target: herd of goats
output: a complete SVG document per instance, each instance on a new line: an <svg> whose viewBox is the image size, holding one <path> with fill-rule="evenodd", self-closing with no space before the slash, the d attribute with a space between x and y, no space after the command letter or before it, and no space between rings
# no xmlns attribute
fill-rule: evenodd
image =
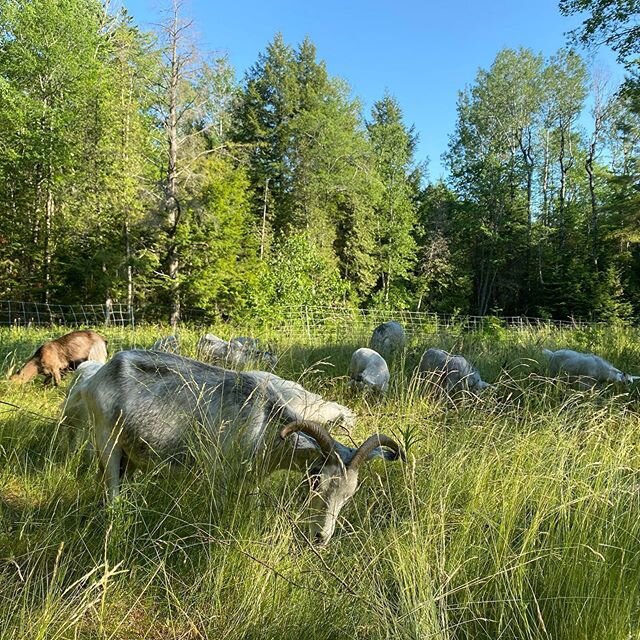
<svg viewBox="0 0 640 640"><path fill-rule="evenodd" d="M272 370L278 359L252 338L235 338L227 342L209 333L199 339L195 359L182 357L177 336L162 337L151 348L120 351L108 361L106 340L94 331L76 331L44 343L10 380L24 383L40 375L58 385L64 372L77 371L63 403L62 420L74 435L77 447L88 441L101 466L109 501L117 498L123 476L162 461L180 461L194 445L211 449L215 464L233 454L250 461L263 476L279 469L298 470L307 476L310 490L309 511L309 539L316 544L325 545L333 534L341 508L355 494L361 463L376 458L387 460L406 459L402 447L387 435L374 433L355 449L336 441L328 431L335 425L351 428L356 416L349 408L328 400L266 370L237 370L257 362ZM350 383L357 389L383 394L388 390L390 375L387 361L397 356L406 347L406 335L400 323L391 320L375 328L368 348L358 348L352 355L349 370ZM464 390L478 395L490 386L466 358L432 347L423 353L418 369L449 393ZM563 349L556 351L543 350L551 374L599 383L634 383L640 376L627 375L597 355Z"/></svg>

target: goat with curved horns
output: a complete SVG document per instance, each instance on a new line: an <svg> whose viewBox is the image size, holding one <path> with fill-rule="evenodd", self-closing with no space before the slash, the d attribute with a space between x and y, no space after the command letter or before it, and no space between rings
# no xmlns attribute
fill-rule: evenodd
<svg viewBox="0 0 640 640"><path fill-rule="evenodd" d="M359 468L364 461L377 457L392 460L406 457L399 445L387 436L374 434L355 450L333 439L322 424L299 420L286 404L269 394L269 386L250 373L235 372L166 353L147 351L122 351L88 380L83 395L87 404L87 413L95 426L96 446L111 499L118 496L121 472L126 466L144 467L156 461L171 460L187 452L190 442L206 442L222 455L217 459L224 460L225 455L235 451L245 459L255 459L263 475L279 469L295 469L315 477L311 501L310 539L323 545L332 537L340 510L356 490Z"/></svg>

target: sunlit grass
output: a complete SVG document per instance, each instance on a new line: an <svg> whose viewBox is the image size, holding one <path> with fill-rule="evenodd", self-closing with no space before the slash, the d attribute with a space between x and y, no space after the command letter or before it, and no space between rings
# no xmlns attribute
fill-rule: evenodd
<svg viewBox="0 0 640 640"><path fill-rule="evenodd" d="M351 351L366 343L368 330L343 327L324 335L307 330L259 334L282 356L275 372L354 409L360 418L351 436L358 443L375 430L391 434L409 446L408 464L373 462L362 472L362 486L340 517L335 539L320 553L305 542L304 488L298 475L278 473L257 485L253 474L231 467L223 474L201 456L191 469L158 469L124 483L122 499L106 509L95 465L72 451L58 417L65 388L45 388L40 380L19 388L4 379L8 368L25 360L43 340L58 333L36 329L0 330L0 365L0 434L0 638L115 638L394 638L640 639L640 419L636 389L613 388L582 390L546 378L540 348L570 347L597 352L631 373L640 373L640 333L631 329L548 330L429 333L427 328L413 336L406 355L393 365L389 395L381 400L352 395L344 380ZM432 345L466 354L495 387L479 398L450 398L427 389L412 376L421 351ZM110 350L150 345L168 330L144 326L135 330L111 328L104 331ZM199 332L183 328L179 335L186 355L194 355ZM231 338L232 327L213 327L215 334Z"/></svg>

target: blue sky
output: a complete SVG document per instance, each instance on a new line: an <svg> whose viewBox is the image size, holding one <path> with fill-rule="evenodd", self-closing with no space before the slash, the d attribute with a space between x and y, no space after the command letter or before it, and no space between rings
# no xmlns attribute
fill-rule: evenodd
<svg viewBox="0 0 640 640"><path fill-rule="evenodd" d="M308 35L316 45L319 58L325 60L330 74L344 78L369 112L371 105L387 91L397 98L403 110L407 124L414 124L420 140L416 157L420 161L429 158L429 176L435 180L444 173L439 156L447 149L448 137L454 130L456 114L455 108L458 91L473 83L478 68L488 68L500 49L526 47L549 56L566 44L565 33L579 23L578 17L566 18L560 15L557 0L422 0L368 0L327 0L318 2L286 0L246 0L242 2L186 0L185 13L193 18L197 37L203 49L227 54L240 79L277 32L281 32L288 43L296 45ZM121 0L139 25L146 29L159 20L161 3L156 0ZM613 80L620 82L623 74L609 51L600 51L593 63L610 71Z"/></svg>

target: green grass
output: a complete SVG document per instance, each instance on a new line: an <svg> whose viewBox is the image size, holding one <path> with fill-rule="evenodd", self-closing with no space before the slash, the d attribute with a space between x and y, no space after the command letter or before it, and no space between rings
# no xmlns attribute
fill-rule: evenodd
<svg viewBox="0 0 640 640"><path fill-rule="evenodd" d="M203 456L196 468L169 473L163 467L125 483L122 500L105 509L95 466L70 451L66 435L57 418L65 389L45 388L40 380L20 388L5 380L8 368L26 359L51 332L39 330L0 330L0 399L11 404L0 404L0 638L5 639L335 638L640 639L640 415L636 389L577 390L560 381L545 380L539 349L566 346L595 351L632 373L640 373L640 332L617 327L586 330L490 331L429 336L427 328L413 340L403 361L393 364L393 381L388 397L379 402L350 395L344 378L352 349L365 344L371 327L335 327L326 332L288 330L262 334L282 356L276 372L355 409L360 419L352 437L359 442L376 430L394 435L409 446L408 464L374 462L361 474L362 486L341 515L337 532L328 548L318 553L304 539L304 490L297 475L275 474L257 486L250 474L216 473ZM412 378L413 367L426 346L440 346L466 354L495 387L479 400L461 398L454 401L425 389ZM166 330L153 328L105 330L111 352L133 346L148 346ZM180 333L187 354L193 353L199 332L186 329ZM216 326L213 332L229 338L232 328Z"/></svg>

